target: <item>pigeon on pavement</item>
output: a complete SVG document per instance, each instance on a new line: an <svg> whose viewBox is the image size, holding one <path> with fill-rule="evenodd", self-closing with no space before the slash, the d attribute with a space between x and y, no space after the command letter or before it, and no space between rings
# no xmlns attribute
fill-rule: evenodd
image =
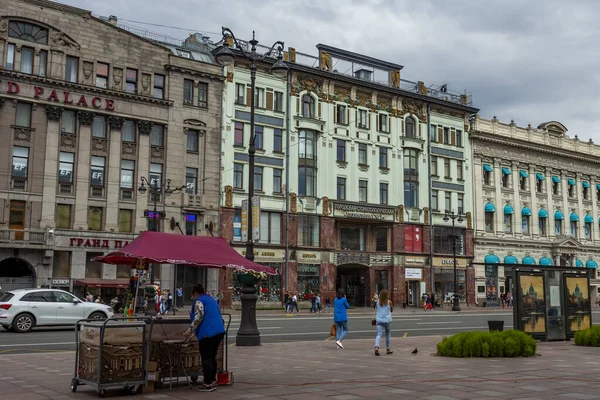
<svg viewBox="0 0 600 400"><path fill-rule="evenodd" d="M413 355L417 355L418 351L418 350L416 347L412 352Z"/></svg>

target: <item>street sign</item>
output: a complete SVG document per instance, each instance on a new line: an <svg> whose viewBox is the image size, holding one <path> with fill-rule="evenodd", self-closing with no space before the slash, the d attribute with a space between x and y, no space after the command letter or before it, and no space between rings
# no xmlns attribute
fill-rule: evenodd
<svg viewBox="0 0 600 400"><path fill-rule="evenodd" d="M252 199L252 240L257 243L260 239L260 196L253 196Z"/></svg>
<svg viewBox="0 0 600 400"><path fill-rule="evenodd" d="M243 242L247 242L248 238L248 204L247 200L243 200L241 204L242 208L241 213L241 241Z"/></svg>

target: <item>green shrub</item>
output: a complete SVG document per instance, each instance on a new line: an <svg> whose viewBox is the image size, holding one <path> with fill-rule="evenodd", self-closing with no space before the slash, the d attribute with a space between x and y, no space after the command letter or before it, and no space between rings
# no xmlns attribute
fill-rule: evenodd
<svg viewBox="0 0 600 400"><path fill-rule="evenodd" d="M444 337L443 340L436 345L438 355L442 356L455 357L517 357L522 356L526 357L535 355L536 347L536 341L530 336L521 331L509 330L501 332L497 331L491 332L464 332L453 335L449 337ZM600 341L600 330L598 330L598 338ZM589 342L593 342L590 334ZM576 344L578 339L576 333Z"/></svg>
<svg viewBox="0 0 600 400"><path fill-rule="evenodd" d="M575 345L581 346L600 347L600 326L594 326L594 327L587 329L575 332L574 339Z"/></svg>

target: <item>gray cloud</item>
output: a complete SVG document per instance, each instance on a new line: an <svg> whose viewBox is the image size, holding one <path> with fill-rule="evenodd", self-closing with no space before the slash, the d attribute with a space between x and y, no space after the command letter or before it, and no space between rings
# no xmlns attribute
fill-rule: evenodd
<svg viewBox="0 0 600 400"><path fill-rule="evenodd" d="M91 10L96 15L117 15L123 23L181 38L194 31L208 32L212 39L219 40L220 26L229 26L239 37L248 39L254 29L261 44L270 45L276 40L282 40L300 52L317 55L315 44L324 43L404 65L403 78L414 81L423 80L427 85L447 83L453 90L462 91L465 87L473 96L474 104L481 109L480 116L487 118L497 115L501 121L508 122L513 118L520 126L535 125L550 120L559 120L582 139L592 138L600 143L600 130L595 112L600 103L600 76L597 72L600 62L596 56L594 44L600 43L600 29L595 17L600 14L600 2L589 0L566 2L559 0L530 1L514 0L435 0L410 1L382 0L302 0L219 1L215 0L103 0L60 0L67 4ZM124 21L124 19L186 28L178 30L143 25Z"/></svg>

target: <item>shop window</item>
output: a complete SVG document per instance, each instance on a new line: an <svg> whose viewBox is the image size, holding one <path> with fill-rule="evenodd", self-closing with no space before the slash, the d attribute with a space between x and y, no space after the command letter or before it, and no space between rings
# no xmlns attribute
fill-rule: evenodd
<svg viewBox="0 0 600 400"><path fill-rule="evenodd" d="M89 230L100 231L102 230L103 222L103 208L99 207L88 207L88 214L87 221Z"/></svg>
<svg viewBox="0 0 600 400"><path fill-rule="evenodd" d="M320 233L319 216L302 215L298 215L298 245L303 246L318 247L320 240Z"/></svg>
<svg viewBox="0 0 600 400"><path fill-rule="evenodd" d="M320 292L320 264L297 264L297 285L298 295L301 300L305 298L306 296L311 294ZM321 299L322 307L324 307L325 299Z"/></svg>
<svg viewBox="0 0 600 400"><path fill-rule="evenodd" d="M56 223L56 228L61 229L71 229L71 205L65 204L57 204Z"/></svg>
<svg viewBox="0 0 600 400"><path fill-rule="evenodd" d="M267 244L281 244L281 214L272 212L266 212L262 211L260 215L260 238L259 242Z"/></svg>
<svg viewBox="0 0 600 400"><path fill-rule="evenodd" d="M118 216L118 228L119 232L133 232L133 210L127 209L120 209Z"/></svg>
<svg viewBox="0 0 600 400"><path fill-rule="evenodd" d="M102 263L96 261L92 261L93 258L104 255L102 252L97 253L95 252L86 252L86 259L85 278L102 278Z"/></svg>
<svg viewBox="0 0 600 400"><path fill-rule="evenodd" d="M453 268L434 268L435 280L435 294L437 299L447 301L454 293L454 272ZM456 291L460 302L464 302L466 293L466 271L463 269L457 269L457 280L458 286Z"/></svg>
<svg viewBox="0 0 600 400"><path fill-rule="evenodd" d="M340 232L341 248L342 250L357 251L365 251L365 229L362 227L341 227Z"/></svg>
<svg viewBox="0 0 600 400"><path fill-rule="evenodd" d="M376 228L373 230L375 242L375 250L384 252L388 251L388 229L386 228Z"/></svg>
<svg viewBox="0 0 600 400"><path fill-rule="evenodd" d="M71 275L70 271L71 259L71 252L67 251L54 251L53 262L52 274L52 278L69 279Z"/></svg>
<svg viewBox="0 0 600 400"><path fill-rule="evenodd" d="M387 270L378 270L376 271L375 272L375 289L377 293L379 293L383 290L390 290L388 289L389 283L389 274Z"/></svg>
<svg viewBox="0 0 600 400"><path fill-rule="evenodd" d="M116 278L119 279L129 279L131 276L131 266L127 265L117 265L116 272Z"/></svg>

